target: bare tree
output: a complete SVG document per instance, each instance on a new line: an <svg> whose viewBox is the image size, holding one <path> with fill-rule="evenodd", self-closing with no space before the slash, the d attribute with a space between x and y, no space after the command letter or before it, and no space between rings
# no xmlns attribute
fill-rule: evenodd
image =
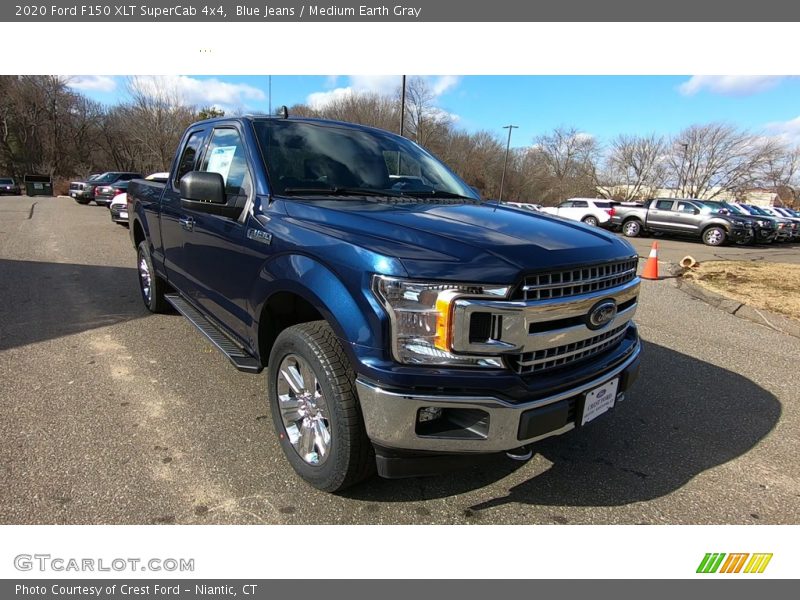
<svg viewBox="0 0 800 600"><path fill-rule="evenodd" d="M651 195L664 184L667 173L667 166L666 158L667 144L663 137L652 134L648 136L619 135L611 142L603 178L604 184L601 188L602 193L608 197L626 201L642 198Z"/></svg>
<svg viewBox="0 0 800 600"><path fill-rule="evenodd" d="M436 96L424 78L418 77L412 77L407 81L406 98L406 118L408 137L423 146L427 147L446 136L452 126L452 118L450 114L436 106Z"/></svg>
<svg viewBox="0 0 800 600"><path fill-rule="evenodd" d="M534 141L533 152L537 153L547 167L550 182L543 194L542 202L551 204L572 196L583 195L595 195L597 180L597 164L599 159L600 147L596 139L573 128L558 127L549 133L537 136Z"/></svg>
<svg viewBox="0 0 800 600"><path fill-rule="evenodd" d="M760 177L764 185L773 189L778 193L782 201L794 204L798 201L798 187L800 175L800 145L793 148L784 148L781 152L769 157L766 161Z"/></svg>
<svg viewBox="0 0 800 600"><path fill-rule="evenodd" d="M740 192L758 182L759 173L763 172L767 164L781 152L780 144L773 139L758 137L727 124L713 123L706 125L695 125L688 127L671 141L672 151L668 157L668 164L679 195L684 197L713 198L725 192Z"/></svg>
<svg viewBox="0 0 800 600"><path fill-rule="evenodd" d="M294 105L290 110L290 114L326 118L378 127L395 132L399 130L399 105L392 96L379 94L372 92L352 92L335 98L324 105L316 108Z"/></svg>
<svg viewBox="0 0 800 600"><path fill-rule="evenodd" d="M168 168L178 143L184 131L198 116L194 107L186 103L177 89L167 87L152 79L133 77L127 83L128 102L121 106L120 118L127 123L129 130L125 138L138 158L139 169L146 171L163 171Z"/></svg>

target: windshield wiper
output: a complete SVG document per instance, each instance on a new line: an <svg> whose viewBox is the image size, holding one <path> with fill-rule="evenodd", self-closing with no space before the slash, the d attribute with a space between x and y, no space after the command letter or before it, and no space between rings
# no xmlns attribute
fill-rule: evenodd
<svg viewBox="0 0 800 600"><path fill-rule="evenodd" d="M312 195L335 196L368 196L391 197L398 197L403 195L393 191L364 188L340 187L331 186L323 188L311 187L307 188L301 187L288 187L283 190L283 194L292 195Z"/></svg>

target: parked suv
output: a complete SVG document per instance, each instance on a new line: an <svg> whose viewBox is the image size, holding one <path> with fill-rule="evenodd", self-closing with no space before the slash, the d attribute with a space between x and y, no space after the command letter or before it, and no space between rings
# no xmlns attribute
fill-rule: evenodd
<svg viewBox="0 0 800 600"><path fill-rule="evenodd" d="M0 179L0 195L6 194L13 195L21 195L21 189L19 185L13 178L8 178L4 177Z"/></svg>
<svg viewBox="0 0 800 600"><path fill-rule="evenodd" d="M588 225L596 226L601 225L608 225L618 203L613 201L608 200L585 198L571 198L554 207L544 207L540 211L550 214L576 221L582 222Z"/></svg>
<svg viewBox="0 0 800 600"><path fill-rule="evenodd" d="M97 205L109 205L114 196L126 190L128 182L133 179L138 179L143 177L141 173L127 172L108 172L92 182L94 189L93 199Z"/></svg>
<svg viewBox="0 0 800 600"><path fill-rule="evenodd" d="M104 172L106 173L90 175L86 181L74 181L70 183L69 194L73 199L80 204L87 204L93 200L99 205L109 203L114 194L108 195L110 189L97 200L96 196L99 187L112 187L115 183L143 177L141 174L132 172Z"/></svg>
<svg viewBox="0 0 800 600"><path fill-rule="evenodd" d="M77 180L70 183L69 190L69 194L78 204L87 204L94 198L94 189L93 182L104 174L90 174L85 181Z"/></svg>

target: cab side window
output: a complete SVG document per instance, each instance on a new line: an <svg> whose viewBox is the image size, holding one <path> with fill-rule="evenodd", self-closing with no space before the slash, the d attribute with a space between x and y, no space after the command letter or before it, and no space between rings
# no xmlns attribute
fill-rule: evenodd
<svg viewBox="0 0 800 600"><path fill-rule="evenodd" d="M173 184L177 188L183 176L189 172L194 170L204 138L204 132L200 131L191 134L187 141L177 167Z"/></svg>
<svg viewBox="0 0 800 600"><path fill-rule="evenodd" d="M219 173L223 178L225 185L226 196L249 196L252 188L243 142L237 130L230 128L223 128L214 131L200 169L202 171Z"/></svg>
<svg viewBox="0 0 800 600"><path fill-rule="evenodd" d="M656 204L655 208L661 210L672 210L673 205L673 201L669 200L661 200L656 202Z"/></svg>

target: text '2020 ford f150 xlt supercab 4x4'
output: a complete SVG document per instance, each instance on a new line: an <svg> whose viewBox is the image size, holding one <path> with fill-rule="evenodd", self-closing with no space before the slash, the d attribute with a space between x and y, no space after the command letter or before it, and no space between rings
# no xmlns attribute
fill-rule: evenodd
<svg viewBox="0 0 800 600"><path fill-rule="evenodd" d="M336 492L376 471L385 478L430 474L486 454L508 451L524 457L529 443L585 425L620 401L638 371L640 344L633 318L638 298L637 255L626 241L596 228L540 214L528 214L487 203L437 159L413 142L382 130L338 122L299 118L245 117L198 122L185 132L166 183L134 181L129 187L131 237L138 254L138 275L143 302L156 313L171 305L186 317L242 371L257 373L267 368L266 392L277 437L289 463L304 480L321 489Z"/></svg>

